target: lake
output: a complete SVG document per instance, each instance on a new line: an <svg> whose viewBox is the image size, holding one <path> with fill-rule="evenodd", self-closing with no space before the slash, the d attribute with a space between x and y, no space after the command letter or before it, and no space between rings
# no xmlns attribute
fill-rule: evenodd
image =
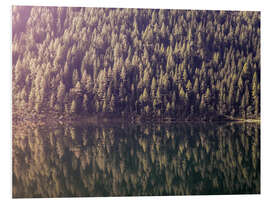
<svg viewBox="0 0 270 203"><path fill-rule="evenodd" d="M189 195L243 194L260 194L260 124L256 123L188 123L166 124L132 124L124 123L110 124L106 123L69 126L70 127L60 126L54 128L42 127L33 129L13 130L12 162L13 174L13 198L46 197L79 197L102 196Z"/></svg>

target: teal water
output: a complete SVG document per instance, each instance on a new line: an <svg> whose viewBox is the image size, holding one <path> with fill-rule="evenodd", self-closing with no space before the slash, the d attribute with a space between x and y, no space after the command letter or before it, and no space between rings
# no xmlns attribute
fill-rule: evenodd
<svg viewBox="0 0 270 203"><path fill-rule="evenodd" d="M61 126L51 129L45 127L41 128L13 131L13 198L46 197L79 197L102 196L181 195L249 194L260 194L260 125L255 123L198 123L164 124L132 124L120 123L111 125L107 124L74 126L67 127Z"/></svg>

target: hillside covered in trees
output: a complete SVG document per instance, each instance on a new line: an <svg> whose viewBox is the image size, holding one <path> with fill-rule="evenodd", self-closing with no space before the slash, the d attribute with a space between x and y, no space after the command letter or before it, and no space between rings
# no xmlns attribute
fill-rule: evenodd
<svg viewBox="0 0 270 203"><path fill-rule="evenodd" d="M232 118L260 118L260 12L178 10L89 8L32 7L14 6L12 9L12 83L13 111L32 114L45 115L53 112L59 115L83 115L87 116L96 115L112 115L121 117L159 119L171 118L179 120L208 120L219 115Z"/></svg>

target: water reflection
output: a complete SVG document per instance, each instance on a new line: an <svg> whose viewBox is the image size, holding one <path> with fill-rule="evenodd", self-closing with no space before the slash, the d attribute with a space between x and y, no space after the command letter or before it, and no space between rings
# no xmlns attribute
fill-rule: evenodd
<svg viewBox="0 0 270 203"><path fill-rule="evenodd" d="M13 131L13 197L45 197L98 196L163 195L223 194L235 194L260 193L260 128L259 124L244 123L232 124L186 124L154 125L110 125L100 126L92 125L84 126L62 127L51 129L38 128L33 130Z"/></svg>

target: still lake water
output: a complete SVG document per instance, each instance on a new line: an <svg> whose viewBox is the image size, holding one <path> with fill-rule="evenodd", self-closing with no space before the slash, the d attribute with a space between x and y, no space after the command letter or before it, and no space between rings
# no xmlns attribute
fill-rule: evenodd
<svg viewBox="0 0 270 203"><path fill-rule="evenodd" d="M192 123L170 124L131 124L121 123L119 124L95 124L68 127L60 126L53 129L41 128L13 131L13 198L36 197L74 197L107 196L171 195L245 194L260 194L260 124L252 123Z"/></svg>

